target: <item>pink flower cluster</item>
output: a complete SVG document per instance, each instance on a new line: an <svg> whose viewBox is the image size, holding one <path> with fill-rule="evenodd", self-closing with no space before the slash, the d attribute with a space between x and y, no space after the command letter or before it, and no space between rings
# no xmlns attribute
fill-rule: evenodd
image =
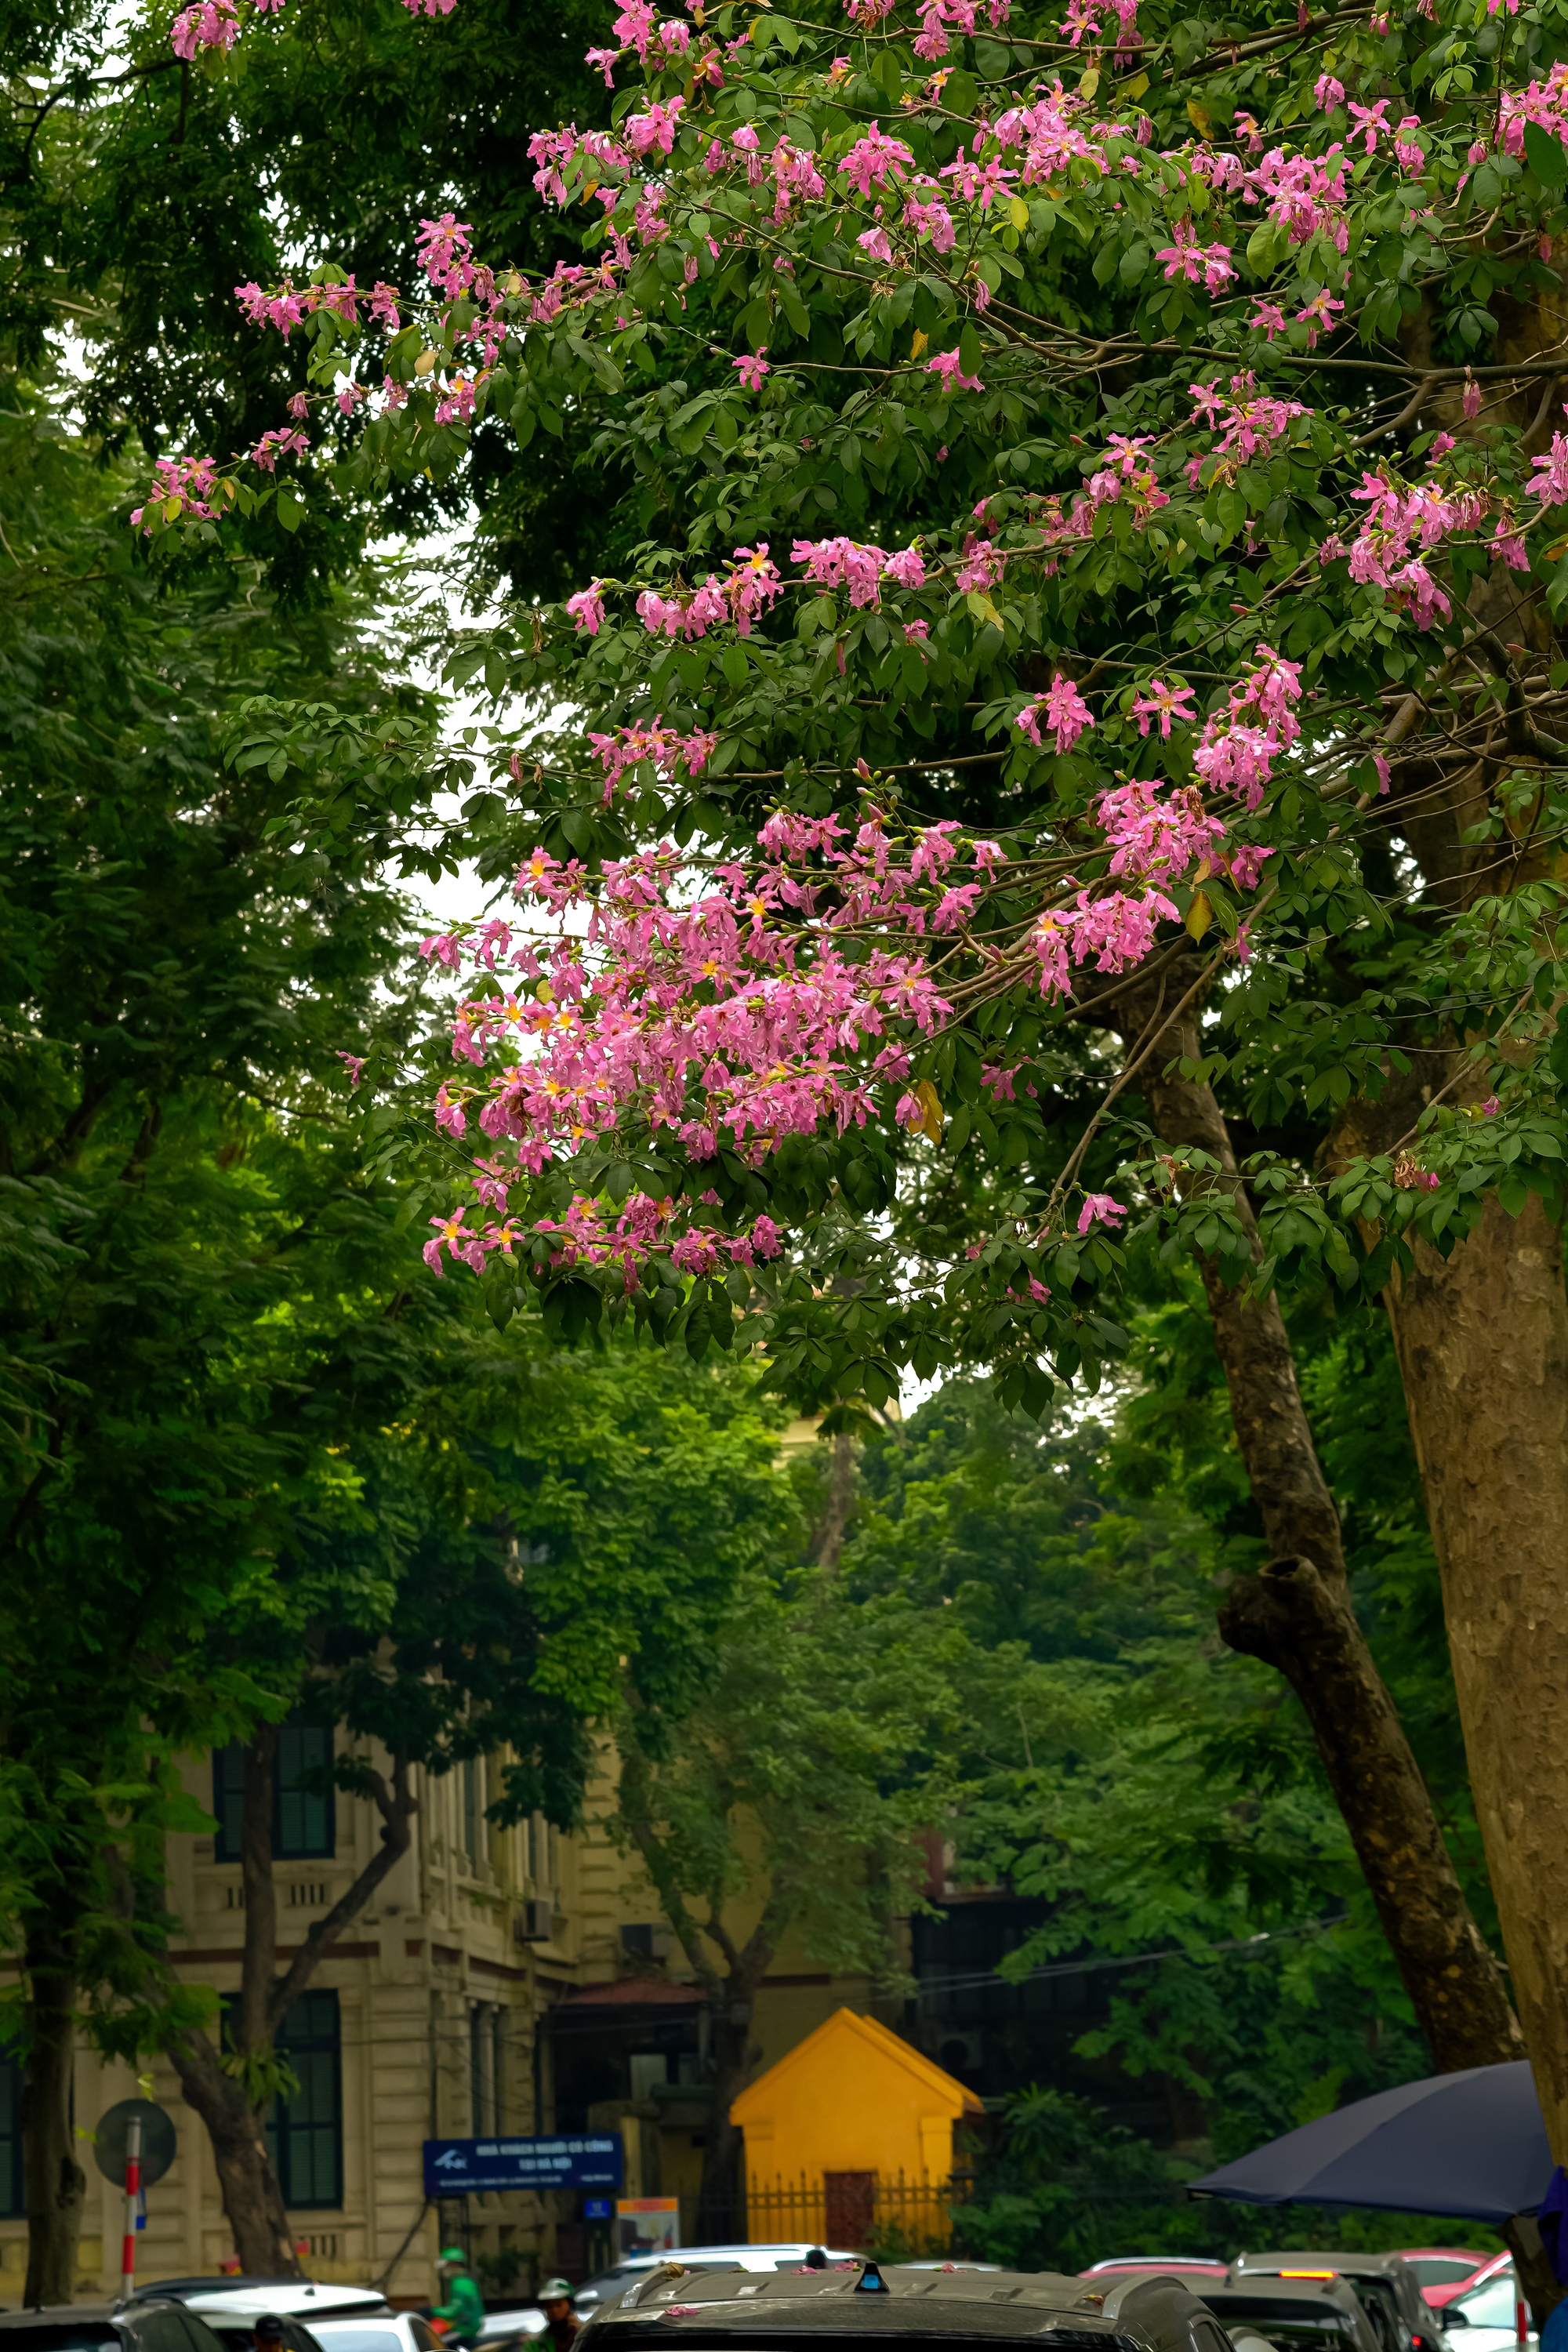
<svg viewBox="0 0 1568 2352"><path fill-rule="evenodd" d="M614 733L590 732L588 739L605 773L604 798L607 804L623 772L650 761L660 774L669 777L681 766L691 778L702 772L719 740L715 733L699 730L685 737L666 728L658 718L647 726L637 725L617 729Z"/></svg>
<svg viewBox="0 0 1568 2352"><path fill-rule="evenodd" d="M1056 672L1045 695L1037 697L1017 714L1014 723L1037 749L1043 749L1041 725L1053 735L1058 754L1069 753L1079 738L1096 724L1088 706L1074 681Z"/></svg>
<svg viewBox="0 0 1568 2352"><path fill-rule="evenodd" d="M154 461L154 483L147 503L176 502L174 519L184 510L202 520L215 520L216 511L211 500L216 485L216 461L205 459L159 459ZM147 508L143 506L133 509L129 520L132 527L142 525ZM149 521L143 527L149 533L153 527Z"/></svg>
<svg viewBox="0 0 1568 2352"><path fill-rule="evenodd" d="M1167 281L1181 278L1191 283L1202 282L1209 294L1220 293L1236 274L1230 259L1231 247L1220 243L1200 246L1189 220L1184 219L1176 224L1173 245L1157 251L1155 258L1166 264L1164 275Z"/></svg>
<svg viewBox="0 0 1568 2352"><path fill-rule="evenodd" d="M1192 458L1186 469L1189 484L1195 486L1209 459L1215 460L1215 473L1231 478L1241 467L1282 436L1294 420L1312 415L1312 411L1300 403L1258 394L1253 373L1247 373L1231 377L1228 394L1222 394L1215 385L1192 384L1195 420L1222 436L1213 452Z"/></svg>
<svg viewBox="0 0 1568 2352"><path fill-rule="evenodd" d="M1141 962L1153 950L1157 921L1178 919L1178 908L1157 888L1148 887L1137 896L1121 892L1097 896L1080 888L1074 902L1049 908L1037 920L1029 935L1028 947L1039 965L1039 990L1043 996L1064 999L1072 995L1071 966L1093 959L1099 971L1116 974Z"/></svg>
<svg viewBox="0 0 1568 2352"><path fill-rule="evenodd" d="M288 280L278 292L268 294L254 280L236 287L235 295L245 315L256 327L271 326L287 337L306 317L323 310L353 327L360 326L362 303L368 317L394 334L401 324L398 289L378 281L369 293L357 288L352 273L342 283L314 282L297 291Z"/></svg>
<svg viewBox="0 0 1568 2352"><path fill-rule="evenodd" d="M1383 472L1366 472L1352 498L1366 508L1361 530L1348 551L1350 576L1360 583L1380 586L1409 611L1420 629L1450 616L1450 601L1434 581L1423 557L1448 535L1477 530L1491 509L1487 490L1465 485L1446 488L1436 475L1408 489ZM1513 560L1519 543L1503 532L1494 551ZM1347 551L1335 540L1320 551L1320 560L1330 560ZM1421 554L1411 556L1411 541L1418 540Z"/></svg>
<svg viewBox="0 0 1568 2352"><path fill-rule="evenodd" d="M1553 63L1544 81L1532 80L1522 92L1503 91L1500 101L1501 144L1505 152L1521 162L1524 157L1524 125L1531 121L1568 146L1568 60Z"/></svg>
<svg viewBox="0 0 1568 2352"><path fill-rule="evenodd" d="M278 459L291 454L303 454L310 446L308 436L298 427L281 430L275 429L265 433L250 453L253 462L268 473L275 472Z"/></svg>
<svg viewBox="0 0 1568 2352"><path fill-rule="evenodd" d="M196 0L196 4L187 7L176 16L171 27L171 45L176 57L187 61L193 60L202 47L228 51L238 33L238 16L233 0Z"/></svg>
<svg viewBox="0 0 1568 2352"><path fill-rule="evenodd" d="M833 941L836 928L940 919L947 900L972 903L981 883L954 884L955 826L934 826L908 841L906 860L882 814L871 809L851 841L837 820L772 819L759 869L728 866L694 903L684 898L688 870L671 847L606 866L599 887L536 851L517 879L519 899L565 913L587 904L588 918L543 943L491 920L467 944L449 933L426 940L422 953L453 970L470 960L486 984L459 1003L453 1035L454 1058L482 1066L489 1048L501 1046L501 1066L486 1086L444 1086L436 1108L438 1125L460 1138L476 1100L479 1129L506 1158L479 1162L480 1198L500 1209L518 1176L627 1124L640 1133L671 1131L696 1162L712 1159L722 1135L758 1165L785 1135L864 1123L874 1108L868 1078L896 1082L908 1074L908 1051L896 1035L927 1032L951 1011L922 964L894 935L850 961ZM605 1249L627 1272L657 1244L644 1210L610 1230L595 1207L575 1224L541 1225L570 1251ZM516 1238L510 1224L479 1231L444 1220L432 1250L476 1261ZM709 1231L674 1262L693 1272L745 1252ZM1001 855L991 844L970 845L971 870L985 874ZM772 1255L777 1236L753 1223L749 1241L761 1255ZM505 966L535 984L531 994L495 982ZM816 926L773 919L791 905ZM823 874L796 872L801 859L821 856ZM826 915L816 909L826 884L834 902ZM860 1055L874 1055L868 1074L854 1066Z"/></svg>
<svg viewBox="0 0 1568 2352"><path fill-rule="evenodd" d="M976 0L921 0L921 31L913 42L914 53L925 60L933 60L948 54L951 33L972 37L975 32L979 10ZM1011 11L1011 0L989 0L987 15L991 29L997 30L1006 22Z"/></svg>
<svg viewBox="0 0 1568 2352"><path fill-rule="evenodd" d="M1160 783L1149 780L1120 786L1102 795L1095 809L1098 821L1113 853L1108 868L1112 875L1138 881L1180 881L1199 860L1217 863L1226 836L1225 826L1205 810L1199 793L1190 786L1167 793Z"/></svg>
<svg viewBox="0 0 1568 2352"><path fill-rule="evenodd" d="M925 583L924 562L916 545L889 555L880 548L839 537L820 541L796 541L792 550L792 561L805 567L806 580L824 585L847 587L852 608L879 606L881 581L888 580L907 590L919 590Z"/></svg>
<svg viewBox="0 0 1568 2352"><path fill-rule="evenodd" d="M731 574L722 582L712 572L699 590L688 597L666 597L651 590L643 592L637 600L637 612L649 633L671 637L701 638L712 627L733 620L741 637L749 636L754 616L771 608L783 585L765 541L754 547L736 549ZM596 586L568 603L579 627L594 635L603 620L603 605L596 596Z"/></svg>
<svg viewBox="0 0 1568 2352"><path fill-rule="evenodd" d="M1194 758L1194 767L1206 786L1240 793L1249 811L1258 807L1272 776L1272 761L1296 740L1301 731L1293 708L1300 698L1300 666L1283 659L1264 643L1256 646L1257 665L1230 692L1226 710L1206 719Z"/></svg>

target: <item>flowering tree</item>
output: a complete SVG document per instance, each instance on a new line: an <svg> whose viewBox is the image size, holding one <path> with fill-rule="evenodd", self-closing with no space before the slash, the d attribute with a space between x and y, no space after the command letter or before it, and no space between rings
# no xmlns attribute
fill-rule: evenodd
<svg viewBox="0 0 1568 2352"><path fill-rule="evenodd" d="M1568 438L1560 428L1559 239L1568 235L1568 17L1556 0L1451 0L1184 16L1160 0L806 0L776 13L629 2L592 58L615 93L610 131L542 127L531 144L540 189L580 231L582 257L544 278L479 253L452 213L424 222L416 291L344 278L237 291L258 328L308 341L308 378L285 425L236 461L166 460L137 527L217 531L236 511L298 521L320 406L363 420L340 488L451 477L478 431L533 438L620 493L603 575L476 638L453 666L496 698L493 788L469 803L470 844L515 874L516 909L426 943L454 981L453 1057L433 1108L463 1197L435 1223L428 1257L474 1267L500 1313L531 1283L566 1333L621 1316L697 1349L742 1328L805 1395L882 1400L900 1373L983 1359L1026 1404L1114 1358L1129 1252L1196 1253L1271 1565L1226 1599L1226 1638L1279 1664L1301 1696L1439 2064L1514 2054L1519 2033L1349 1603L1335 1508L1302 1408L1277 1290L1306 1277L1388 1307L1432 1513L1478 1802L1530 2045L1560 2154L1568 2151L1568 2026L1551 1993L1568 1864L1512 1827L1568 1781L1568 1750L1518 1740L1518 1712L1544 1726L1568 1659L1558 1554L1568 1506L1568 1316L1563 1295L1558 937ZM300 814L321 841L408 810L405 768L373 733L349 737ZM287 757L287 719L258 708L244 757Z"/></svg>

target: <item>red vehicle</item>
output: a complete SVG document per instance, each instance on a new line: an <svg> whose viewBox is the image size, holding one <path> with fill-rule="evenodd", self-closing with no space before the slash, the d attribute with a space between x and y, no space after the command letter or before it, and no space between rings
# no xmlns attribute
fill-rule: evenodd
<svg viewBox="0 0 1568 2352"><path fill-rule="evenodd" d="M1497 2271L1509 2267L1512 2259L1506 2251L1491 2256L1458 2247L1430 2247L1398 2251L1415 2275L1426 2302L1438 2309L1468 2288L1486 2284Z"/></svg>

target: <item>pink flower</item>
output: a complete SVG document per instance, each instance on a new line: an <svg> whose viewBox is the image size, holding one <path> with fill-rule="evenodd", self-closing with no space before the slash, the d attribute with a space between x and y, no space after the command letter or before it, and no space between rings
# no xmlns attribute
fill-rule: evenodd
<svg viewBox="0 0 1568 2352"><path fill-rule="evenodd" d="M1330 113L1343 104L1345 93L1343 84L1332 76L1325 73L1321 75L1314 88L1314 100L1321 112Z"/></svg>
<svg viewBox="0 0 1568 2352"><path fill-rule="evenodd" d="M1296 314L1296 322L1308 325L1308 349L1315 348L1320 326L1331 332L1333 325L1332 314L1344 309L1343 301L1331 297L1325 288L1313 297L1303 309Z"/></svg>
<svg viewBox="0 0 1568 2352"><path fill-rule="evenodd" d="M1085 1236L1096 1223L1102 1223L1114 1231L1116 1223L1127 1215L1128 1210L1111 1196L1087 1192L1078 1221L1078 1233Z"/></svg>
<svg viewBox="0 0 1568 2352"><path fill-rule="evenodd" d="M1482 1115L1489 1118L1497 1115L1500 1108L1499 1097L1494 1094L1485 1099L1480 1106Z"/></svg>
<svg viewBox="0 0 1568 2352"><path fill-rule="evenodd" d="M750 392L759 390L767 375L771 373L770 364L763 355L767 347L763 345L754 354L739 356L731 362L732 367L740 375L742 387Z"/></svg>
<svg viewBox="0 0 1568 2352"><path fill-rule="evenodd" d="M963 370L960 351L955 348L927 362L927 372L934 372L943 377L948 394L960 391L982 391L985 386L981 379L965 375Z"/></svg>
<svg viewBox="0 0 1568 2352"><path fill-rule="evenodd" d="M277 458L296 453L303 453L310 446L307 436L299 429L275 430L264 434L251 453L253 462L269 473L275 472Z"/></svg>
<svg viewBox="0 0 1568 2352"><path fill-rule="evenodd" d="M1041 723L1055 736L1058 754L1069 753L1079 736L1096 724L1074 680L1055 673L1048 689L1016 715L1015 724L1037 748L1042 748Z"/></svg>
<svg viewBox="0 0 1568 2352"><path fill-rule="evenodd" d="M1479 412L1481 402L1480 387L1476 383L1468 370L1462 397L1463 413L1468 419L1473 419Z"/></svg>
<svg viewBox="0 0 1568 2352"><path fill-rule="evenodd" d="M1253 317L1247 323L1251 331L1263 331L1270 342L1275 334L1283 331L1286 322L1282 312L1277 305L1259 299L1257 303Z"/></svg>
<svg viewBox="0 0 1568 2352"><path fill-rule="evenodd" d="M353 1088L357 1088L361 1083L363 1071L366 1066L365 1057L360 1057L342 1049L337 1049L337 1057L344 1062Z"/></svg>
<svg viewBox="0 0 1568 2352"><path fill-rule="evenodd" d="M873 123L870 132L855 142L837 168L862 197L869 197L873 185L881 186L904 176L906 170L913 166L913 153L906 144L881 132L879 125Z"/></svg>
<svg viewBox="0 0 1568 2352"><path fill-rule="evenodd" d="M595 580L588 588L566 599L565 609L573 618L578 629L591 635L596 635L605 620L605 609L602 593L603 581Z"/></svg>
<svg viewBox="0 0 1568 2352"><path fill-rule="evenodd" d="M1193 707L1193 689L1183 686L1168 687L1159 677L1150 680L1148 695L1135 699L1131 714L1138 719L1140 734L1147 737L1152 719L1159 718L1162 740L1169 740L1173 719L1193 724L1196 715Z"/></svg>
<svg viewBox="0 0 1568 2352"><path fill-rule="evenodd" d="M171 44L175 55L187 62L195 58L200 47L216 48L226 52L232 47L238 32L237 12L232 0L198 0L198 5L189 6L174 18L171 30Z"/></svg>

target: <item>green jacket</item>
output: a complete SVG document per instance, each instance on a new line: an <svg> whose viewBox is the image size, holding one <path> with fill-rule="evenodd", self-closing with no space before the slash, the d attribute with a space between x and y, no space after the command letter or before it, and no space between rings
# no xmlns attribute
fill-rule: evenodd
<svg viewBox="0 0 1568 2352"><path fill-rule="evenodd" d="M460 2343L469 2347L477 2341L484 2321L485 2312L479 2288L472 2278L465 2273L458 2273L452 2278L449 2290L450 2299L447 2305L434 2307L433 2316L451 2323L452 2332Z"/></svg>

